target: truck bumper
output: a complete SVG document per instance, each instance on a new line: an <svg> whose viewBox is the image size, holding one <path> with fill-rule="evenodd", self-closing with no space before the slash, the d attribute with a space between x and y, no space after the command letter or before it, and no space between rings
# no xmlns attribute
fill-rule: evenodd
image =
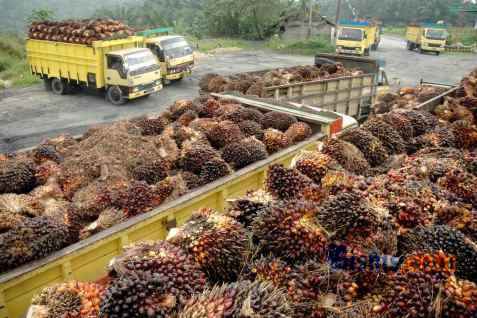
<svg viewBox="0 0 477 318"><path fill-rule="evenodd" d="M361 49L357 50L345 49L338 49L335 51L339 54L343 54L356 55L363 55L363 51Z"/></svg>
<svg viewBox="0 0 477 318"><path fill-rule="evenodd" d="M161 83L160 85L155 86L148 90L145 90L134 92L129 93L128 98L129 99L134 99L147 95L160 91L163 87Z"/></svg>
<svg viewBox="0 0 477 318"><path fill-rule="evenodd" d="M436 52L443 52L445 51L445 47L435 47L425 46L421 46L422 50Z"/></svg>
<svg viewBox="0 0 477 318"><path fill-rule="evenodd" d="M170 74L166 74L165 77L166 80L176 80L184 78L191 76L192 72L192 70L189 70L178 73Z"/></svg>

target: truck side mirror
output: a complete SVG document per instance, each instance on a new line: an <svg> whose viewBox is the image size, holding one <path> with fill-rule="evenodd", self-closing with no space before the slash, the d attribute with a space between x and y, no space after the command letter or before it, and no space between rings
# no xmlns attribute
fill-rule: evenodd
<svg viewBox="0 0 477 318"><path fill-rule="evenodd" d="M160 61L161 62L165 62L165 57L164 50L158 47L157 50L157 54Z"/></svg>

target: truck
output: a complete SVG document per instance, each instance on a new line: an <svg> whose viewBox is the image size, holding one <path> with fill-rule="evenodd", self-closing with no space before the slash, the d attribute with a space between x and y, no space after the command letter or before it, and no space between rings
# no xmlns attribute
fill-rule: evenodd
<svg viewBox="0 0 477 318"><path fill-rule="evenodd" d="M447 30L447 26L444 24L421 23L419 24L412 24L407 26L406 35L407 45L407 49L411 51L416 50L420 53L429 52L433 52L437 55L444 51L445 51L447 39L449 34Z"/></svg>
<svg viewBox="0 0 477 318"><path fill-rule="evenodd" d="M145 47L149 48L158 58L161 68L161 72L164 84L168 84L172 81L179 81L191 75L193 67L195 63L193 51L192 47L183 36L177 35L170 35L172 29L168 28L159 28L138 32L137 35L144 37L144 41Z"/></svg>
<svg viewBox="0 0 477 318"><path fill-rule="evenodd" d="M380 42L380 28L376 23L368 21L340 20L337 30L336 43L336 52L339 54L347 54L365 56L369 56L371 50L377 50Z"/></svg>
<svg viewBox="0 0 477 318"><path fill-rule="evenodd" d="M32 73L43 79L46 89L51 91L55 94L62 95L69 93L80 87L86 87L105 91L106 99L114 105L121 105L127 101L158 92L162 89L161 70L157 59L149 49L143 47L143 37L131 36L123 39L95 41L91 45L59 42L35 39L27 39L26 45L27 60Z"/></svg>

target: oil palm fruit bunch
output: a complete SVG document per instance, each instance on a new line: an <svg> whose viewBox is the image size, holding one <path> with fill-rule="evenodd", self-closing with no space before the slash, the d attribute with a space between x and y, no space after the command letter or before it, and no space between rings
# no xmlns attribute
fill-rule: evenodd
<svg viewBox="0 0 477 318"><path fill-rule="evenodd" d="M253 137L250 137L234 143L228 145L223 148L222 153L222 158L233 166L237 170L249 165L253 163L267 158L268 156L267 150L265 145L260 141Z"/></svg>
<svg viewBox="0 0 477 318"><path fill-rule="evenodd" d="M312 186L313 182L306 176L302 174L296 169L286 169L283 165L279 164L275 164L270 167L267 175L266 184L266 190L270 193L275 197L281 199L291 199L300 197L303 195L303 191L308 187Z"/></svg>
<svg viewBox="0 0 477 318"><path fill-rule="evenodd" d="M365 175L371 167L361 151L357 147L350 143L340 139L333 138L329 138L324 141L322 152L328 155L338 162L344 169L350 172L360 175Z"/></svg>
<svg viewBox="0 0 477 318"><path fill-rule="evenodd" d="M226 214L227 215L233 218L243 225L246 229L250 227L254 219L274 200L268 193L260 190L256 192L250 192L246 194L246 196L228 201L230 206Z"/></svg>
<svg viewBox="0 0 477 318"><path fill-rule="evenodd" d="M411 271L404 273L398 273L394 276L390 277L386 288L382 296L381 304L375 308L375 311L386 317L407 317L411 318L424 317L433 317L434 311L433 306L438 290L438 281L429 274L422 272L415 272Z"/></svg>
<svg viewBox="0 0 477 318"><path fill-rule="evenodd" d="M181 115L177 120L177 123L182 126L186 126L185 127L189 126L191 122L192 122L199 117L198 113L196 111L190 110Z"/></svg>
<svg viewBox="0 0 477 318"><path fill-rule="evenodd" d="M48 217L38 216L40 217L28 218L23 219L20 226L12 228L8 231L0 234L0 249L2 253L0 264L0 272L4 272L31 261L42 258L55 251L57 251L71 243L71 238L67 226L59 222Z"/></svg>
<svg viewBox="0 0 477 318"><path fill-rule="evenodd" d="M297 159L295 166L295 168L303 174L308 177L314 182L319 185L320 185L323 177L330 171L338 171L343 170L336 161L328 155L322 153L317 151L309 151L307 152L303 152Z"/></svg>
<svg viewBox="0 0 477 318"><path fill-rule="evenodd" d="M153 187L149 186L146 182L140 181L133 181L125 188L117 192L112 194L112 201L113 207L124 210L128 217L131 217L148 212L149 210L158 205L157 202L162 203L162 198L157 197Z"/></svg>
<svg viewBox="0 0 477 318"><path fill-rule="evenodd" d="M315 216L319 224L325 228L328 232L338 239L343 239L350 232L358 232L365 237L369 235L375 231L379 224L379 218L376 211L374 211L360 192L346 192L340 193L335 196L331 196L324 202Z"/></svg>
<svg viewBox="0 0 477 318"><path fill-rule="evenodd" d="M228 120L238 124L244 121L253 121L259 124L261 124L262 120L264 119L264 115L259 111L255 109L246 107L239 107L238 109L232 112L223 115L221 119L224 120Z"/></svg>
<svg viewBox="0 0 477 318"><path fill-rule="evenodd" d="M265 129L272 128L278 130L282 132L286 132L292 125L298 122L296 118L293 116L284 113L272 111L265 114L262 121L263 126Z"/></svg>
<svg viewBox="0 0 477 318"><path fill-rule="evenodd" d="M210 281L217 282L230 282L236 280L244 265L247 257L249 244L246 231L242 225L230 217L222 215L215 211L204 210L195 212L190 221L169 236L168 241L183 248L190 253L206 274Z"/></svg>
<svg viewBox="0 0 477 318"><path fill-rule="evenodd" d="M378 138L374 136L368 131L362 128L354 128L344 133L339 137L343 140L351 143L359 149L363 154L366 159L372 167L378 166L385 162L388 158L388 154L386 149Z"/></svg>
<svg viewBox="0 0 477 318"><path fill-rule="evenodd" d="M413 138L418 134L414 130L411 120L401 112L393 111L385 114L381 117L384 121L394 128L401 136L405 142L407 142L412 138Z"/></svg>
<svg viewBox="0 0 477 318"><path fill-rule="evenodd" d="M108 208L101 212L96 220L81 230L80 237L81 239L85 239L89 237L106 229L110 228L127 220L127 214L122 210L114 208Z"/></svg>
<svg viewBox="0 0 477 318"><path fill-rule="evenodd" d="M186 185L188 190L193 190L201 186L201 180L199 176L191 172L187 171L182 171L179 175L184 181Z"/></svg>
<svg viewBox="0 0 477 318"><path fill-rule="evenodd" d="M415 136L416 137L421 135L432 130L438 123L438 118L431 114L425 111L410 110L402 113L407 119L411 122Z"/></svg>
<svg viewBox="0 0 477 318"><path fill-rule="evenodd" d="M213 159L220 158L220 154L210 146L200 145L195 145L183 149L180 159L179 158L180 163L179 164L181 168L187 171L198 174L202 171L203 166L209 161Z"/></svg>
<svg viewBox="0 0 477 318"><path fill-rule="evenodd" d="M477 208L477 193L475 190L477 187L477 177L470 173L458 168L456 168L446 173L446 175L438 180L438 185L444 189L450 192L457 197L458 201L471 204L475 208Z"/></svg>
<svg viewBox="0 0 477 318"><path fill-rule="evenodd" d="M189 124L189 128L199 131L205 134L206 134L218 125L218 121L214 118L198 118L193 121Z"/></svg>
<svg viewBox="0 0 477 318"><path fill-rule="evenodd" d="M258 138L256 139L260 140L263 140L264 136L264 132L262 128L262 125L254 121L250 120L244 120L246 121L242 121L238 124L242 132L245 136Z"/></svg>
<svg viewBox="0 0 477 318"><path fill-rule="evenodd" d="M14 159L9 160L4 160L0 161L0 194L5 193L27 193L33 189L36 185L36 181L33 168L29 163L22 161L18 161Z"/></svg>
<svg viewBox="0 0 477 318"><path fill-rule="evenodd" d="M246 292L244 294L244 298L237 316L245 318L264 317L277 317L281 318L292 317L294 316L294 310L292 305L289 301L285 290L275 288L272 284L261 282L244 282Z"/></svg>
<svg viewBox="0 0 477 318"><path fill-rule="evenodd" d="M154 161L140 164L133 168L131 173L134 179L138 181L145 181L148 185L153 185L165 179L166 178L171 167L171 163L163 159L159 159Z"/></svg>
<svg viewBox="0 0 477 318"><path fill-rule="evenodd" d="M190 111L192 111L196 112L199 110L195 104L190 100L178 100L174 102L174 104L169 107L168 110L171 114L171 117L173 121L177 121L181 116Z"/></svg>
<svg viewBox="0 0 477 318"><path fill-rule="evenodd" d="M292 144L290 140L286 134L278 130L271 128L270 129L266 129L264 132L263 142L266 146L268 153L271 154L275 153L286 148Z"/></svg>
<svg viewBox="0 0 477 318"><path fill-rule="evenodd" d="M428 274L435 278L441 280L445 280L454 275L456 267L456 259L454 256L445 254L442 250L437 251L429 253L421 252L412 253L405 258L400 268L400 272L404 273L411 272L423 272Z"/></svg>
<svg viewBox="0 0 477 318"><path fill-rule="evenodd" d="M34 167L34 176L36 180L37 185L43 185L47 183L51 178L55 178L59 175L60 171L60 165L52 161L46 161Z"/></svg>
<svg viewBox="0 0 477 318"><path fill-rule="evenodd" d="M52 161L58 164L63 160L62 156L58 153L54 147L50 145L41 145L37 147L32 151L33 160L34 158L35 163L40 164L46 161Z"/></svg>
<svg viewBox="0 0 477 318"><path fill-rule="evenodd" d="M202 165L199 175L200 181L201 179L201 184L207 184L215 181L230 174L231 174L232 170L228 164L221 158L213 158Z"/></svg>
<svg viewBox="0 0 477 318"><path fill-rule="evenodd" d="M273 257L262 257L259 259L254 261L250 266L250 271L249 275L252 280L261 281L271 282L275 286L279 288L286 288L290 279L290 275L294 268L279 258Z"/></svg>
<svg viewBox="0 0 477 318"><path fill-rule="evenodd" d="M376 117L369 119L362 125L362 128L370 132L379 139L389 154L398 154L406 152L406 144L404 140L400 134L393 127L384 120Z"/></svg>
<svg viewBox="0 0 477 318"><path fill-rule="evenodd" d="M456 138L456 143L458 148L465 149L473 149L477 147L477 129L475 125L471 125L467 122L463 121L457 121L451 124L451 129Z"/></svg>
<svg viewBox="0 0 477 318"><path fill-rule="evenodd" d="M143 117L137 118L132 120L132 122L139 127L143 136L157 136L161 134L167 126L171 123L168 119L163 116L157 117Z"/></svg>
<svg viewBox="0 0 477 318"><path fill-rule="evenodd" d="M477 281L477 271L474 265L477 260L477 250L474 244L460 232L445 225L435 225L430 227L418 227L406 233L400 237L399 244L400 253L405 255L417 251L428 251L433 252L441 250L446 254L456 256L456 276L473 281Z"/></svg>
<svg viewBox="0 0 477 318"><path fill-rule="evenodd" d="M418 150L427 147L456 147L457 142L456 137L451 130L447 127L436 127L431 131L415 138L410 142L408 153L413 153Z"/></svg>
<svg viewBox="0 0 477 318"><path fill-rule="evenodd" d="M285 133L289 139L292 143L296 143L301 142L311 137L313 133L312 128L307 123L303 122L298 122L293 124L287 129Z"/></svg>
<svg viewBox="0 0 477 318"><path fill-rule="evenodd" d="M443 200L444 202L436 207L435 212L436 218L435 223L438 224L447 225L450 227L460 231L465 235L475 241L477 240L477 216L476 214L469 205L457 203L446 202Z"/></svg>
<svg viewBox="0 0 477 318"><path fill-rule="evenodd" d="M441 299L441 313L442 317L449 318L472 317L477 317L477 285L472 282L464 280L458 280L455 276L451 276L444 284L443 288L443 295Z"/></svg>
<svg viewBox="0 0 477 318"><path fill-rule="evenodd" d="M204 102L203 106L199 112L199 115L202 119L202 117L209 118L219 117L223 115L223 111L222 107L219 102L215 99L214 98L210 98Z"/></svg>
<svg viewBox="0 0 477 318"><path fill-rule="evenodd" d="M317 211L315 204L304 201L292 201L288 202L278 202L273 204L260 213L255 219L252 224L252 229L253 235L257 242L262 254L271 254L292 261L302 261L308 259L319 259L324 258L327 240L327 236L324 230L316 223L315 218Z"/></svg>
<svg viewBox="0 0 477 318"><path fill-rule="evenodd" d="M240 141L243 137L242 133L239 126L235 123L231 121L221 121L216 127L212 128L210 132L207 135L211 144L217 149L222 148L229 144Z"/></svg>

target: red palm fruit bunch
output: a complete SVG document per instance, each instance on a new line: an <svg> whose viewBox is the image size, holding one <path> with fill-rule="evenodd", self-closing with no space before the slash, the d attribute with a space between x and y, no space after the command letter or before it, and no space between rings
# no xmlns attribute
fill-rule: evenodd
<svg viewBox="0 0 477 318"><path fill-rule="evenodd" d="M448 225L450 227L458 230L473 240L477 240L477 215L473 211L471 206L467 204L456 203L452 203L445 201L437 207L435 212L436 216L436 223Z"/></svg>
<svg viewBox="0 0 477 318"><path fill-rule="evenodd" d="M368 162L370 166L375 167L385 162L388 158L388 153L386 149L378 138L368 131L364 129L360 128L355 128L345 132L345 133L340 136L340 139L349 142L355 146L361 151Z"/></svg>
<svg viewBox="0 0 477 318"><path fill-rule="evenodd" d="M214 210L204 209L194 213L192 219L174 233L170 234L168 241L183 248L191 254L194 259L200 266L207 275L210 281L217 282L228 282L236 280L239 274L243 268L248 255L249 245L247 234L243 226L232 218L220 214Z"/></svg>
<svg viewBox="0 0 477 318"><path fill-rule="evenodd" d="M266 147L269 154L272 154L286 148L292 144L291 140L290 140L286 134L278 130L271 128L264 130L263 144L264 143Z"/></svg>
<svg viewBox="0 0 477 318"><path fill-rule="evenodd" d="M302 196L305 189L313 186L313 182L306 176L301 173L295 169L286 169L283 165L279 164L275 164L270 167L267 175L266 186L266 190L270 193L275 197L279 199L289 199L298 198Z"/></svg>
<svg viewBox="0 0 477 318"><path fill-rule="evenodd" d="M328 155L338 162L344 169L350 172L360 175L366 175L370 169L370 165L361 151L357 147L350 143L340 139L333 138L329 138L324 141L322 152Z"/></svg>
<svg viewBox="0 0 477 318"><path fill-rule="evenodd" d="M447 279L442 288L443 292L441 297L439 306L440 308L440 313L442 317L450 318L477 317L477 285L472 282L464 280L459 280L454 276L452 276Z"/></svg>
<svg viewBox="0 0 477 318"><path fill-rule="evenodd" d="M438 180L438 185L450 192L458 198L461 202L472 204L474 208L477 208L477 177L467 172L460 169L455 169L448 172L445 176Z"/></svg>
<svg viewBox="0 0 477 318"><path fill-rule="evenodd" d="M327 236L325 232L317 223L315 218L317 211L316 205L306 201L295 201L274 203L259 214L252 223L252 231L262 253L267 254L269 253L287 260L291 260L302 261L308 259L322 259L326 253Z"/></svg>
<svg viewBox="0 0 477 318"><path fill-rule="evenodd" d="M406 143L416 136L412 123L402 112L393 111L385 114L381 117L384 121L394 128L401 136Z"/></svg>
<svg viewBox="0 0 477 318"><path fill-rule="evenodd" d="M439 251L430 253L418 252L412 254L407 256L401 265L400 270L402 273L413 272L423 272L429 274L434 277L441 280L446 279L455 274L456 266L456 259L453 255L448 255L441 250Z"/></svg>
<svg viewBox="0 0 477 318"><path fill-rule="evenodd" d="M341 171L343 170L337 162L332 158L330 156L317 151L310 152L305 152L301 154L296 162L295 168L303 174L310 178L314 182L319 185L320 185L323 177L330 171Z"/></svg>
<svg viewBox="0 0 477 318"><path fill-rule="evenodd" d="M311 126L304 122L298 122L293 124L287 129L285 133L289 139L292 143L296 143L301 142L311 137L313 133Z"/></svg>
<svg viewBox="0 0 477 318"><path fill-rule="evenodd" d="M124 210L128 217L131 217L148 212L150 210L162 202L161 198L156 198L155 196L154 189L145 182L139 181L132 181L127 187L118 192L112 194L112 203L114 207ZM155 202L159 203L157 205Z"/></svg>
<svg viewBox="0 0 477 318"><path fill-rule="evenodd" d="M228 201L230 206L226 214L241 223L244 227L249 228L254 220L273 200L272 196L266 192L260 190L255 192L249 192L243 197L236 199L230 200Z"/></svg>

